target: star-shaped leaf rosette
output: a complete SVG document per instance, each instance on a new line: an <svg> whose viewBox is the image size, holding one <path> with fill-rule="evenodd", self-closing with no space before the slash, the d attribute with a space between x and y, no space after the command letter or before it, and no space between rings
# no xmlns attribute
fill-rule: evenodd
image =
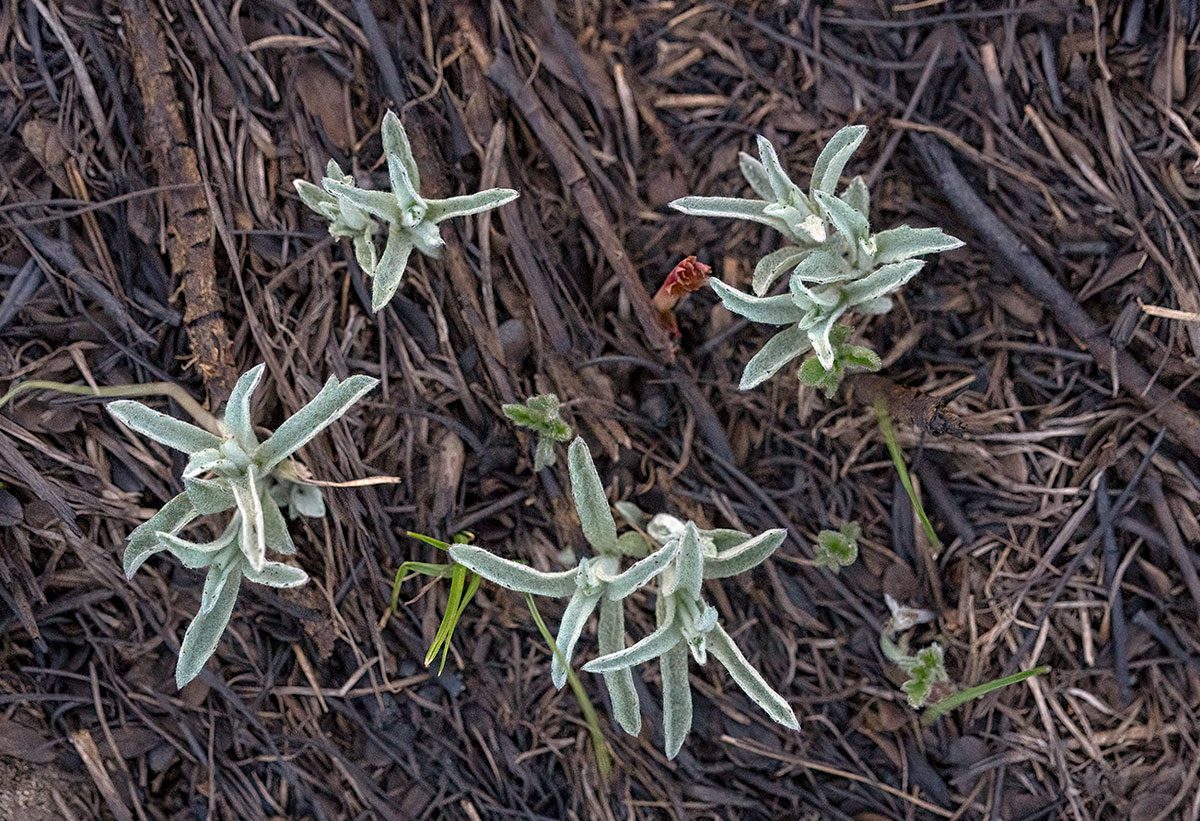
<svg viewBox="0 0 1200 821"><path fill-rule="evenodd" d="M123 562L125 573L130 578L149 557L167 550L190 569L207 569L199 610L182 640L176 671L176 685L182 688L200 672L227 626L242 580L279 588L297 587L309 579L302 569L268 558L269 554L292 555L296 550L282 512L319 518L326 511L319 487L301 482L299 468L289 457L342 415L379 381L359 374L343 381L331 377L316 397L261 442L250 419L250 399L265 370L260 363L237 381L215 433L166 415L132 400L111 401L106 408L115 418L138 433L190 456L183 473L185 490L130 534ZM178 533L201 517L233 510L231 519L215 541L200 543L185 540Z"/></svg>
<svg viewBox="0 0 1200 821"><path fill-rule="evenodd" d="M421 178L405 131L396 113L388 111L383 120L381 132L391 191L379 191L362 188L331 159L320 187L304 180L296 180L295 185L303 203L330 222L330 235L351 239L358 265L373 279L372 310L377 312L388 303L397 291L413 250L435 259L440 257L444 244L438 224L447 219L466 216L499 207L517 198L518 191L499 188L443 199L423 198L420 192ZM386 226L386 239L382 255L378 253L375 236L379 228L376 220Z"/></svg>
<svg viewBox="0 0 1200 821"><path fill-rule="evenodd" d="M655 517L645 531L632 530L619 534L598 473L586 444L577 437L568 449L571 490L584 535L597 555L581 559L575 569L545 572L495 555L475 545L452 545L450 558L491 582L517 592L568 599L556 639L557 651L550 671L554 686L562 688L568 674L559 656L568 664L591 613L599 607L598 647L601 657L583 666L586 671L603 673L617 723L631 735L641 731L641 714L631 668L642 662L662 657L666 749L670 758L677 754L691 725L691 698L687 672L688 650L702 664L710 651L731 673L736 681L772 718L793 729L798 726L793 712L749 664L717 621L717 612L700 598L700 586L703 578L723 578L759 565L783 542L785 531L773 530L755 537L733 530L699 531L692 522L685 525L670 517ZM625 642L623 601L658 577L658 630L630 647Z"/></svg>
<svg viewBox="0 0 1200 821"><path fill-rule="evenodd" d="M728 309L755 322L787 327L771 338L746 366L739 387L744 390L757 386L800 355L812 350L825 376L819 383L827 392L839 382L847 359L855 366L868 367L875 362L861 353L863 348L847 345L848 332L835 333L839 320L851 310L870 315L889 312L893 304L891 295L913 278L925 264L918 257L959 247L964 243L936 228L913 228L905 226L872 234L869 222L870 194L861 177L855 177L839 195L836 191L843 169L867 133L866 126L849 126L838 131L818 156L807 193L790 180L769 140L758 136L759 160L742 153L740 169L759 200L726 197L685 197L670 204L686 214L745 219L765 224L781 232L791 244L767 255L756 266L752 280L753 295L742 292L715 278L709 281ZM764 296L783 275L789 276L788 293ZM809 366L806 383L818 383L814 366Z"/></svg>
<svg viewBox="0 0 1200 821"><path fill-rule="evenodd" d="M584 671L609 675L658 658L663 692L664 743L668 757L673 758L680 750L692 724L692 700L688 677L689 654L698 664L704 665L710 653L730 674L736 684L776 722L791 729L800 728L793 710L753 667L718 621L718 611L702 598L702 581L730 577L750 570L769 558L783 542L787 532L779 528L754 536L732 529L701 530L694 522L684 522L668 514L658 514L647 521L644 531L654 543L673 547L674 557L659 579L656 603L656 630L628 648L601 656L584 665ZM632 506L618 503L623 516L634 525L645 515Z"/></svg>

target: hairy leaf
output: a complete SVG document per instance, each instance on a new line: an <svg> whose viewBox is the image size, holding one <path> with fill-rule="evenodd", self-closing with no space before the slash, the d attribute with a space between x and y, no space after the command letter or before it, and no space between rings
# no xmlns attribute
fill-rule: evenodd
<svg viewBox="0 0 1200 821"><path fill-rule="evenodd" d="M601 598L599 594L586 594L578 588L569 601L560 624L556 644L560 652L553 655L551 669L551 678L556 689L561 689L566 682L567 668L573 655L574 648L588 619Z"/></svg>
<svg viewBox="0 0 1200 821"><path fill-rule="evenodd" d="M590 452L585 442L578 437L569 445L568 460L572 494L584 535L591 546L601 553L617 551L617 541L615 524L604 489Z"/></svg>
<svg viewBox="0 0 1200 821"><path fill-rule="evenodd" d="M804 310L797 306L789 294L766 297L757 297L738 291L718 279L714 278L709 280L711 286L721 299L727 309L752 321L771 325L787 325L799 322L804 317Z"/></svg>
<svg viewBox="0 0 1200 821"><path fill-rule="evenodd" d="M221 438L196 426L163 414L135 401L129 400L118 400L109 403L106 407L110 414L131 429L165 446L190 454L207 449L221 447Z"/></svg>
<svg viewBox="0 0 1200 821"><path fill-rule="evenodd" d="M788 533L782 529L773 529L744 540L740 544L718 552L717 557L707 559L704 563L704 577L709 579L724 578L745 572L759 565L773 554L782 544Z"/></svg>
<svg viewBox="0 0 1200 821"><path fill-rule="evenodd" d="M188 495L184 493L176 496L166 503L156 514L130 533L126 550L123 559L123 568L127 578L131 579L138 569L147 559L167 548L159 539L159 533L175 533L195 519L198 515Z"/></svg>
<svg viewBox="0 0 1200 821"><path fill-rule="evenodd" d="M662 654L659 662L663 693L664 746L668 759L673 759L681 749L692 724L692 700L688 672L688 651L683 643L679 643Z"/></svg>
<svg viewBox="0 0 1200 821"><path fill-rule="evenodd" d="M223 422L244 450L250 453L259 445L252 425L250 403L251 397L260 381L266 364L259 364L242 375L235 385L227 402Z"/></svg>
<svg viewBox="0 0 1200 821"><path fill-rule="evenodd" d="M945 233L939 228L912 228L908 226L901 226L875 234L876 250L876 263L882 265L901 261L912 258L954 249L964 245L962 241Z"/></svg>
<svg viewBox="0 0 1200 821"><path fill-rule="evenodd" d="M799 724L793 710L783 697L771 688L757 671L752 667L728 634L720 625L716 625L708 635L709 649L716 660L725 667L733 679L748 697L768 714L775 722L794 730L799 730Z"/></svg>
<svg viewBox="0 0 1200 821"><path fill-rule="evenodd" d="M678 626L672 622L666 622L650 634L629 647L614 653L597 658L584 665L585 672L602 673L633 667L658 657L682 640Z"/></svg>
<svg viewBox="0 0 1200 821"><path fill-rule="evenodd" d="M739 386L739 390L749 390L765 381L794 359L809 350L811 344L808 334L794 326L776 334L752 357L745 367Z"/></svg>
<svg viewBox="0 0 1200 821"><path fill-rule="evenodd" d="M356 402L378 384L378 379L362 375L354 375L342 382L332 376L316 397L283 423L260 447L255 456L256 460L263 470L269 470L296 451L340 417Z"/></svg>
<svg viewBox="0 0 1200 821"><path fill-rule="evenodd" d="M197 615L188 627L180 647L180 652L175 674L177 687L181 689L198 675L215 650L218 642L228 623L240 586L241 572L233 572L224 584L220 597L208 612Z"/></svg>
<svg viewBox="0 0 1200 821"><path fill-rule="evenodd" d="M576 580L578 569L556 572L544 572L516 562L496 556L480 547L472 545L454 544L449 549L451 558L484 578L509 590L559 598L573 594L577 587Z"/></svg>
<svg viewBox="0 0 1200 821"><path fill-rule="evenodd" d="M845 126L834 135L821 151L814 166L812 181L812 188L814 192L834 193L842 173L851 156L864 139L868 130L866 126Z"/></svg>
<svg viewBox="0 0 1200 821"><path fill-rule="evenodd" d="M602 674L611 699L614 719L626 733L636 736L640 733L642 721L639 699L630 667ZM601 655L609 655L623 650L625 646L623 605L618 601L603 599L600 604L598 639L598 649Z"/></svg>

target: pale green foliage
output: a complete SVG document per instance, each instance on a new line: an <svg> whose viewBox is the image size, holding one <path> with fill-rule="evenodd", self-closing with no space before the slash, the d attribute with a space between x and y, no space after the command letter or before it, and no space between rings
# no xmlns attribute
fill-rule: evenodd
<svg viewBox="0 0 1200 821"><path fill-rule="evenodd" d="M438 675L444 671L454 633L461 618L480 586L481 577L467 570L465 566L452 561L445 564L415 561L406 561L401 564L396 573L391 593L391 612L395 614L399 605L399 595L402 584L409 576L420 575L435 578L450 578L450 584L445 611L434 638L427 651L424 662L427 667L440 657ZM421 534L409 531L406 535L447 552L452 544ZM473 538L473 534L462 530L453 536L453 544L468 544Z"/></svg>
<svg viewBox="0 0 1200 821"><path fill-rule="evenodd" d="M850 566L857 560L858 552L857 540L862 532L857 522L846 522L838 531L823 530L818 533L815 563L836 573L842 568Z"/></svg>
<svg viewBox="0 0 1200 821"><path fill-rule="evenodd" d="M949 678L944 665L944 654L941 646L934 642L914 654L909 651L907 637L899 635L917 625L933 621L935 615L932 611L902 606L888 595L884 597L892 615L884 626L880 639L880 645L885 657L905 671L909 678L901 686L912 708L920 708L930 699L937 685L948 682Z"/></svg>
<svg viewBox="0 0 1200 821"><path fill-rule="evenodd" d="M523 404L502 404L502 412L517 426L529 429L538 434L534 460L534 470L538 471L546 467L556 464L555 444L570 441L573 429L560 417L559 400L555 394L544 394L531 397Z"/></svg>
<svg viewBox="0 0 1200 821"><path fill-rule="evenodd" d="M200 672L228 623L242 579L278 588L298 587L309 579L302 569L269 559L268 551L284 555L296 552L281 509L287 508L292 515L324 515L324 505L319 488L299 484L290 456L344 413L379 381L368 376L353 376L343 381L331 377L316 397L261 442L250 420L250 400L265 368L260 363L237 381L220 422L221 436L129 400L113 401L106 407L117 420L155 441L189 455L183 474L185 490L130 534L123 564L128 578L149 558L162 551L172 552L187 568L208 570L199 611L183 638L176 670L177 686L182 687ZM209 543L186 541L177 534L200 516L232 511L232 517L220 536Z"/></svg>
<svg viewBox="0 0 1200 821"><path fill-rule="evenodd" d="M768 558L784 542L785 530L773 530L753 537L735 530L703 530L663 513L650 519L631 505L618 502L618 510L635 529L618 535L607 497L585 442L575 438L568 451L572 493L585 537L596 554L567 571L545 572L495 555L475 546L452 545L451 558L487 579L514 591L569 599L558 632L551 680L561 688L573 650L591 613L599 606L598 656L582 669L604 675L618 724L632 735L640 731L641 715L631 673L634 666L658 658L663 676L664 727L668 757L676 756L691 725L691 695L688 680L688 654L703 665L710 652L751 699L777 721L791 728L799 727L791 707L755 671L717 621L717 611L702 598L702 580L726 577L749 570ZM623 601L657 579L656 630L633 645L625 646ZM623 568L625 558L635 560Z"/></svg>
<svg viewBox="0 0 1200 821"><path fill-rule="evenodd" d="M944 655L941 646L935 642L917 652L914 656L904 658L897 662L911 677L901 685L912 708L920 708L929 700L935 685L950 681L944 665Z"/></svg>
<svg viewBox="0 0 1200 821"><path fill-rule="evenodd" d="M515 190L498 188L444 199L426 199L420 193L420 174L404 129L395 113L389 111L384 117L381 134L391 187L390 191L364 190L331 159L320 187L303 180L294 181L302 202L330 222L329 231L334 237L346 237L352 241L357 261L365 273L373 278L372 309L377 312L390 301L399 286L413 250L434 258L440 257L444 243L437 224L447 219L466 216L495 208L513 200L519 195ZM378 254L375 237L378 227L377 220L386 226L387 236L382 255Z"/></svg>
<svg viewBox="0 0 1200 821"><path fill-rule="evenodd" d="M832 367L826 368L815 355L806 358L797 373L802 384L821 389L827 398L833 398L846 373L850 369L874 372L882 368L882 360L874 351L867 347L848 344L848 340L853 330L849 326L839 324L833 328L830 337L834 355Z"/></svg>
<svg viewBox="0 0 1200 821"><path fill-rule="evenodd" d="M755 322L783 326L747 364L739 386L744 390L762 383L798 356L812 350L823 371L836 371L837 363L833 333L839 319L852 309L865 314L885 314L892 306L891 295L916 275L924 264L918 257L958 247L963 243L935 228L914 229L907 226L872 234L869 222L869 191L858 176L839 194L835 193L842 171L867 132L865 126L851 126L837 132L818 157L807 193L789 178L770 142L758 137L759 160L742 153L740 163L744 177L760 199L721 197L685 197L670 204L686 214L744 219L763 223L781 232L790 244L765 256L756 266L752 283L754 294L745 294L714 278L709 281L728 309ZM789 278L788 294L765 296L772 285L785 273ZM868 368L876 361L856 351L850 364ZM815 381L817 374L810 365L808 376ZM831 376L819 383L828 390Z"/></svg>

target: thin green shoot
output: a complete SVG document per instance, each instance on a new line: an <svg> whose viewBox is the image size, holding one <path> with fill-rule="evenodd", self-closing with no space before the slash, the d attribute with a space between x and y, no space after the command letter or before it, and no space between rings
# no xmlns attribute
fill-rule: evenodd
<svg viewBox="0 0 1200 821"><path fill-rule="evenodd" d="M942 544L929 519L914 485L897 440L886 403L880 399L874 406L874 411L887 448L899 477L930 544L933 558L937 558L942 549Z"/></svg>
<svg viewBox="0 0 1200 821"><path fill-rule="evenodd" d="M120 385L95 387L45 380L28 380L14 386L0 398L0 409L17 397L31 390L49 390L76 396L91 396L101 398L135 398L153 396L166 396L175 400L185 412L189 414L195 422L216 435L223 435L216 417L202 406L179 385L167 382L158 382L134 385Z"/></svg>
<svg viewBox="0 0 1200 821"><path fill-rule="evenodd" d="M435 579L450 578L450 587L445 612L424 659L424 664L428 667L439 657L438 676L443 673L448 657L452 639L461 617L479 589L482 578L461 565L451 562L443 564L430 562L406 561L398 568L392 587L390 613L397 612L401 585L412 575L421 575ZM448 551L451 544L466 544L473 540L473 534L463 530L453 536L453 542L449 543L416 532L406 532L407 536L423 542L443 551Z"/></svg>
<svg viewBox="0 0 1200 821"><path fill-rule="evenodd" d="M1052 669L1048 666L1041 666L996 679L966 689L946 697L929 706L922 714L921 721L923 725L930 725L949 712L974 699L979 698L1003 687L1024 681L1034 676L1048 673Z"/></svg>
<svg viewBox="0 0 1200 821"><path fill-rule="evenodd" d="M549 630L540 614L532 595L526 592L525 598L532 617L542 637L566 671L569 684L576 698L588 729L600 774L606 780L614 769L612 755L602 731L597 714L579 678L559 649L553 635Z"/></svg>

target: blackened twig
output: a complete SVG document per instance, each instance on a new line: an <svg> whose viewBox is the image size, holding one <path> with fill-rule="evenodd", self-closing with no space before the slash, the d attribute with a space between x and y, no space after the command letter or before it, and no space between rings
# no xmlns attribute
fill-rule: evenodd
<svg viewBox="0 0 1200 821"><path fill-rule="evenodd" d="M1022 285L1045 304L1058 322L1081 342L1101 369L1115 372L1121 386L1129 395L1147 407L1181 444L1200 457L1200 417L1167 389L1153 382L1151 376L1130 354L1114 345L1105 330L1091 317L1006 224L985 204L959 170L947 148L931 136L915 134L911 137L919 148L927 168L959 215L975 232L996 258L1006 264Z"/></svg>
<svg viewBox="0 0 1200 821"><path fill-rule="evenodd" d="M1180 570L1186 586L1198 609L1200 609L1200 576L1186 546L1164 495L1161 477L1157 473L1145 476L1144 483L1153 509L1172 556Z"/></svg>
<svg viewBox="0 0 1200 821"><path fill-rule="evenodd" d="M1095 508L1103 543L1105 567L1104 572L1105 586L1109 589L1111 637L1114 675L1117 681L1121 706L1128 706L1131 700L1131 691L1127 644L1128 631L1125 619L1123 595L1116 577L1120 556L1115 536L1106 474L1102 472L1098 477L1095 501Z"/></svg>

